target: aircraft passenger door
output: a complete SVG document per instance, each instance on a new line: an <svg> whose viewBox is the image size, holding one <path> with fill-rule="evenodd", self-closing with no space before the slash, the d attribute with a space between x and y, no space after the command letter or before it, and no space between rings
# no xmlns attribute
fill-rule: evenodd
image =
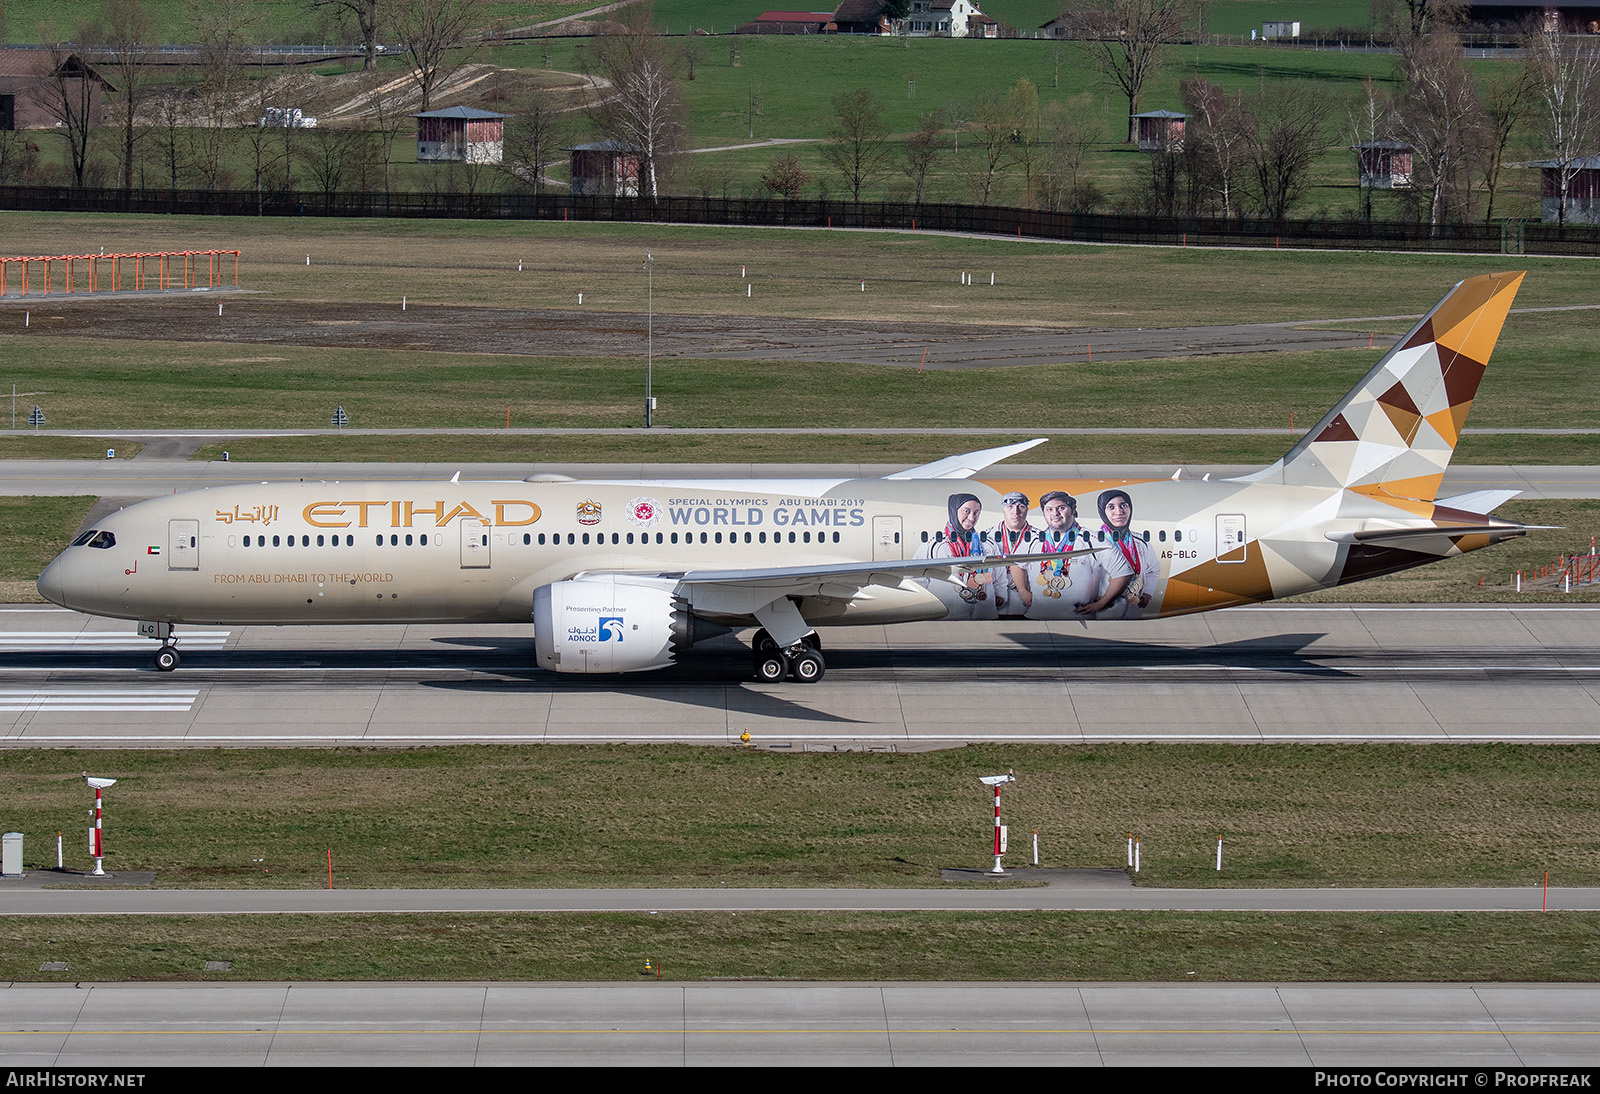
<svg viewBox="0 0 1600 1094"><path fill-rule="evenodd" d="M461 544L460 549L460 568L490 568L490 535L488 523L478 518L462 518L460 525Z"/></svg>
<svg viewBox="0 0 1600 1094"><path fill-rule="evenodd" d="M1245 515L1241 514L1219 514L1216 519L1217 559L1218 563L1243 563L1247 561L1247 545Z"/></svg>
<svg viewBox="0 0 1600 1094"><path fill-rule="evenodd" d="M170 520L167 550L169 570L198 570L198 551L197 547L199 520Z"/></svg>
<svg viewBox="0 0 1600 1094"><path fill-rule="evenodd" d="M884 517L873 517L873 533L874 537L873 560L900 560L905 558L902 531L902 519L896 516Z"/></svg>

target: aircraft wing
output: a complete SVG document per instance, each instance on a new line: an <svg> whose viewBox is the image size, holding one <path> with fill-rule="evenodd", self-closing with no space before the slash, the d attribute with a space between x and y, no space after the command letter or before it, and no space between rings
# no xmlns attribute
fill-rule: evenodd
<svg viewBox="0 0 1600 1094"><path fill-rule="evenodd" d="M1107 549L1102 546L1062 552L940 558L865 561L785 567L687 571L676 575L681 584L695 586L717 585L774 591L788 589L783 595L800 595L822 584L863 586L882 583L888 578L893 584L906 577L947 577L955 572L1044 561L1058 561Z"/></svg>
<svg viewBox="0 0 1600 1094"><path fill-rule="evenodd" d="M1030 449L1045 442L1049 438L1040 438L1029 441L953 456L884 476L888 480L949 479L965 479L995 463Z"/></svg>

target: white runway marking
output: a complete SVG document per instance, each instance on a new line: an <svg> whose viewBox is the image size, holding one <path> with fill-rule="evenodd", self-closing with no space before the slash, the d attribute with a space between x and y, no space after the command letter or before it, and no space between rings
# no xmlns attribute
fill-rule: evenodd
<svg viewBox="0 0 1600 1094"><path fill-rule="evenodd" d="M157 647L154 639L144 638L133 632L61 631L0 631L0 652L67 651L79 649L112 650L144 650L153 653ZM226 630L197 631L185 629L179 635L178 649L222 649L231 631Z"/></svg>
<svg viewBox="0 0 1600 1094"><path fill-rule="evenodd" d="M0 689L0 712L100 712L161 711L186 712L191 710L200 691L196 689L142 689L135 691L115 689Z"/></svg>

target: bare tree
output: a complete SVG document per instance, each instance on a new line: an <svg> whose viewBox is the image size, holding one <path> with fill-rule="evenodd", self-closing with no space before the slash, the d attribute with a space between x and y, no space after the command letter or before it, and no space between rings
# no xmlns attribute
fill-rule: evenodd
<svg viewBox="0 0 1600 1094"><path fill-rule="evenodd" d="M275 174L278 166L287 162L290 152L287 129L265 125L267 109L276 104L267 81L259 81L252 95L237 104L235 117L242 134L242 141L250 169L252 185L258 200L258 211L264 208L265 195L271 189L268 179Z"/></svg>
<svg viewBox="0 0 1600 1094"><path fill-rule="evenodd" d="M798 197L804 188L812 179L792 153L784 153L775 158L760 177L760 182L764 190L777 194L787 200L792 200Z"/></svg>
<svg viewBox="0 0 1600 1094"><path fill-rule="evenodd" d="M377 158L375 134L367 130L319 128L309 131L300 155L318 189L328 201L343 191L369 189Z"/></svg>
<svg viewBox="0 0 1600 1094"><path fill-rule="evenodd" d="M834 98L835 118L829 132L831 140L821 148L823 160L840 175L853 201L859 202L864 188L889 172L892 150L888 142L888 127L883 120L881 106L873 95L864 88L842 93Z"/></svg>
<svg viewBox="0 0 1600 1094"><path fill-rule="evenodd" d="M470 34L483 17L484 0L402 0L393 8L392 23L421 92L421 112L428 112L434 92L469 57L468 43Z"/></svg>
<svg viewBox="0 0 1600 1094"><path fill-rule="evenodd" d="M969 149L966 170L969 190L980 205L989 205L999 178L1011 161L1011 143L1014 121L1006 98L995 91L986 91L979 94L970 107L970 131L975 147Z"/></svg>
<svg viewBox="0 0 1600 1094"><path fill-rule="evenodd" d="M1527 64L1540 104L1540 135L1554 165L1558 205L1558 224L1565 225L1569 190L1586 156L1594 154L1600 142L1600 55L1587 45L1554 30L1545 30L1530 35L1526 47Z"/></svg>
<svg viewBox="0 0 1600 1094"><path fill-rule="evenodd" d="M936 111L923 116L917 129L904 143L905 162L902 171L912 183L915 203L919 204L923 202L928 177L935 163L948 148L943 136L944 122L940 112Z"/></svg>
<svg viewBox="0 0 1600 1094"><path fill-rule="evenodd" d="M187 94L182 88L172 87L163 90L156 101L157 125L152 134L157 162L166 175L170 189L177 191L181 177L187 173L189 165L187 143L184 138L185 100Z"/></svg>
<svg viewBox="0 0 1600 1094"><path fill-rule="evenodd" d="M34 86L30 98L53 120L58 131L67 143L74 185L84 187L91 139L97 124L98 85L103 83L98 73L75 51L70 43L63 42L49 47L45 52L47 72Z"/></svg>
<svg viewBox="0 0 1600 1094"><path fill-rule="evenodd" d="M1060 17L1068 37L1084 40L1088 45L1090 53L1108 79L1123 91L1128 103L1128 142L1132 144L1138 137L1133 117L1139 110L1139 98L1146 80L1160 66L1163 47L1177 41L1182 31L1187 0L1073 0Z"/></svg>
<svg viewBox="0 0 1600 1094"><path fill-rule="evenodd" d="M1100 138L1100 131L1092 117L1092 94L1085 92L1063 104L1053 103L1044 112L1043 124L1048 144L1041 168L1037 199L1042 208L1052 211L1090 212L1104 200L1104 193L1088 173L1090 153Z"/></svg>
<svg viewBox="0 0 1600 1094"><path fill-rule="evenodd" d="M1413 47L1420 44L1426 36L1436 31L1447 31L1461 23L1467 15L1471 0L1374 0L1373 8L1375 26L1392 41L1403 56L1408 55Z"/></svg>
<svg viewBox="0 0 1600 1094"><path fill-rule="evenodd" d="M594 110L594 119L603 133L639 157L641 186L653 200L659 196L660 174L687 137L678 90L669 70L666 45L647 25L600 37L596 43L597 59L612 88Z"/></svg>
<svg viewBox="0 0 1600 1094"><path fill-rule="evenodd" d="M1041 111L1037 87L1026 77L1021 77L1008 93L1007 106L1012 119L1011 148L1012 161L1022 170L1024 192L1031 202L1042 153Z"/></svg>
<svg viewBox="0 0 1600 1094"><path fill-rule="evenodd" d="M332 11L345 14L354 19L361 38L363 50L363 71L371 71L377 67L378 41L380 30L380 0L311 0L310 9Z"/></svg>
<svg viewBox="0 0 1600 1094"><path fill-rule="evenodd" d="M1515 68L1498 70L1487 77L1482 87L1482 130L1477 167L1486 199L1484 218L1485 225L1492 222L1501 173L1511 146L1512 137L1527 119L1533 96L1533 84L1530 71L1523 65Z"/></svg>
<svg viewBox="0 0 1600 1094"><path fill-rule="evenodd" d="M567 126L562 116L543 94L537 93L509 120L502 167L537 196L546 185L543 172L548 162L556 158L556 154L567 139Z"/></svg>
<svg viewBox="0 0 1600 1094"><path fill-rule="evenodd" d="M1474 80L1465 67L1458 37L1438 30L1417 43L1403 62L1403 83L1395 119L1397 134L1412 147L1416 182L1427 197L1426 221L1436 230L1450 211L1464 204L1465 170L1483 118Z"/></svg>
<svg viewBox="0 0 1600 1094"><path fill-rule="evenodd" d="M1252 121L1241 94L1228 95L1216 84L1201 76L1182 82L1180 90L1185 109L1190 115L1185 130L1185 150L1193 162L1190 169L1191 180L1214 195L1224 219L1234 216L1240 177L1246 162Z"/></svg>
<svg viewBox="0 0 1600 1094"><path fill-rule="evenodd" d="M1263 88L1251 105L1251 118L1246 141L1249 186L1266 217L1280 221L1303 195L1312 165L1326 148L1325 126L1329 108L1320 91L1303 84Z"/></svg>
<svg viewBox="0 0 1600 1094"><path fill-rule="evenodd" d="M120 133L119 156L123 189L133 189L136 158L136 145L141 133L138 121L139 108L142 101L149 50L155 41L154 20L139 0L105 0L102 10L104 25L100 40L106 48L101 64L116 74L120 95L117 106Z"/></svg>

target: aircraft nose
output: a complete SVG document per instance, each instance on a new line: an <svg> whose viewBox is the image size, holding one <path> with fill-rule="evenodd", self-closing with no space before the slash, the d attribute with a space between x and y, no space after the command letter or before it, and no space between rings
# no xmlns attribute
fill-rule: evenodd
<svg viewBox="0 0 1600 1094"><path fill-rule="evenodd" d="M37 582L37 589L40 595L49 601L62 607L67 607L63 560L59 557L50 563L41 574Z"/></svg>

